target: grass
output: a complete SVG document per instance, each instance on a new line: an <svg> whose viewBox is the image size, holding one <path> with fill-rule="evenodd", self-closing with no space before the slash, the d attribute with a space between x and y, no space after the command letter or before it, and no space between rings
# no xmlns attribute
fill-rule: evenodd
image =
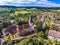
<svg viewBox="0 0 60 45"><path fill-rule="evenodd" d="M19 38L20 37L16 32L14 35L15 38Z"/></svg>
<svg viewBox="0 0 60 45"><path fill-rule="evenodd" d="M21 14L25 14L30 12L26 11L15 11L15 14L19 14L17 13Z"/></svg>
<svg viewBox="0 0 60 45"><path fill-rule="evenodd" d="M55 11L59 11L60 13L60 10L52 10Z"/></svg>
<svg viewBox="0 0 60 45"><path fill-rule="evenodd" d="M9 36L4 36L4 40L8 40Z"/></svg>

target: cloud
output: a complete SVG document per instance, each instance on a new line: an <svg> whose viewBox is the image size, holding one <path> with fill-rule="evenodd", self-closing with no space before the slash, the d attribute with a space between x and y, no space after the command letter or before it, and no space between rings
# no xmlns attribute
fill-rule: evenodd
<svg viewBox="0 0 60 45"><path fill-rule="evenodd" d="M36 6L49 7L60 7L60 4L57 4L51 1L45 0L0 0L0 5L7 5L20 6Z"/></svg>
<svg viewBox="0 0 60 45"><path fill-rule="evenodd" d="M0 3L8 3L6 2L13 3L23 3L21 4L26 3L28 4L29 3L37 2L37 0L0 0Z"/></svg>

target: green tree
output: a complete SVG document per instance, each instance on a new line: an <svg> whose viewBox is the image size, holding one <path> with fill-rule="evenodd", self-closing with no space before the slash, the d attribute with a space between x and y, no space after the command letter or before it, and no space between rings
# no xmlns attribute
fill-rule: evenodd
<svg viewBox="0 0 60 45"><path fill-rule="evenodd" d="M37 36L40 37L44 37L44 33L41 31L39 32L38 32Z"/></svg>
<svg viewBox="0 0 60 45"><path fill-rule="evenodd" d="M54 25L55 24L50 24L50 29L56 30L60 31L59 30L58 26Z"/></svg>
<svg viewBox="0 0 60 45"><path fill-rule="evenodd" d="M35 22L36 26L36 30L38 30L38 31L42 30L42 21L38 20Z"/></svg>

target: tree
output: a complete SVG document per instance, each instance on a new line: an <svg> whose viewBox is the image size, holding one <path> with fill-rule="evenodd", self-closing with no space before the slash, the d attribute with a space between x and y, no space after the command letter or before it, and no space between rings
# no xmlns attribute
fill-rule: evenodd
<svg viewBox="0 0 60 45"><path fill-rule="evenodd" d="M12 43L14 42L10 40L10 38L4 42L3 45L15 45Z"/></svg>
<svg viewBox="0 0 60 45"><path fill-rule="evenodd" d="M18 44L21 45L28 45L28 44L30 41L30 39L28 38L23 40Z"/></svg>
<svg viewBox="0 0 60 45"><path fill-rule="evenodd" d="M6 28L8 26L8 22L3 22L2 25L3 28Z"/></svg>
<svg viewBox="0 0 60 45"><path fill-rule="evenodd" d="M59 30L58 26L54 25L55 24L50 24L50 29L54 30L58 30L59 32Z"/></svg>
<svg viewBox="0 0 60 45"><path fill-rule="evenodd" d="M55 39L51 40L52 45L57 45L57 41L58 40Z"/></svg>
<svg viewBox="0 0 60 45"><path fill-rule="evenodd" d="M42 30L42 21L38 20L34 23L36 24L36 28L38 31Z"/></svg>
<svg viewBox="0 0 60 45"><path fill-rule="evenodd" d="M31 42L29 42L28 45L33 45L33 43Z"/></svg>
<svg viewBox="0 0 60 45"><path fill-rule="evenodd" d="M40 37L44 37L44 33L41 31L39 32L38 32L37 36Z"/></svg>
<svg viewBox="0 0 60 45"><path fill-rule="evenodd" d="M35 38L32 38L33 44L34 45L39 45L39 43L37 37L33 37Z"/></svg>

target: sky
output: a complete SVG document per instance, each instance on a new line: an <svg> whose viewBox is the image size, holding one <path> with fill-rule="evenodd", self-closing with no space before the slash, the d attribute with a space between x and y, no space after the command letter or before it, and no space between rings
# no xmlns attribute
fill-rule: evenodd
<svg viewBox="0 0 60 45"><path fill-rule="evenodd" d="M60 7L60 0L0 0L0 5L6 5L15 6L19 7L20 6L34 6L47 7Z"/></svg>

